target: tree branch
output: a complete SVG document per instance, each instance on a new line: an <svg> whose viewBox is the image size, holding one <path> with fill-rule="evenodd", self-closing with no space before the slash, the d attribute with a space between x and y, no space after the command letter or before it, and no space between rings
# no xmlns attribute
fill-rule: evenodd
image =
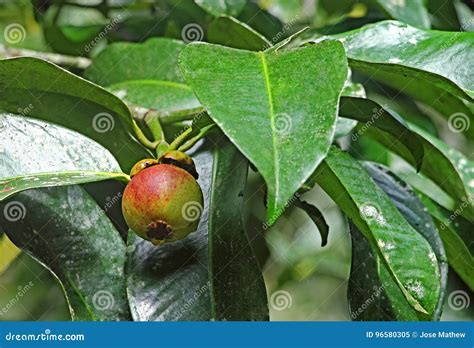
<svg viewBox="0 0 474 348"><path fill-rule="evenodd" d="M71 67L80 69L84 70L90 66L91 60L87 58L83 57L79 57L63 55L55 53L41 52L20 48L16 48L8 47L0 43L0 58L7 58L20 57L25 56L38 58L42 59L47 60L55 64L66 67Z"/></svg>

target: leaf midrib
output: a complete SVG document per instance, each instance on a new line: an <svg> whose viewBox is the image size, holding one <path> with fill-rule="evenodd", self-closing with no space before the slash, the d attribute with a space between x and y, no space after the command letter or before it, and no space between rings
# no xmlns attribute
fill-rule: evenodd
<svg viewBox="0 0 474 348"><path fill-rule="evenodd" d="M269 109L269 115L271 128L271 132L273 153L275 173L275 199L279 196L280 185L279 184L279 172L280 174L279 165L279 154L277 146L277 140L275 137L276 131L275 120L275 116L273 102L273 96L271 90L270 76L269 75L267 60L266 60L264 52L258 52L258 56L259 56L263 74L266 92L268 97Z"/></svg>
<svg viewBox="0 0 474 348"><path fill-rule="evenodd" d="M163 80L140 79L139 79L135 80L129 80L123 81L109 85L108 87L112 87L115 88L124 86L132 84L155 85L160 85L164 86L171 87L188 91L192 91L192 90L188 85L181 83L171 81Z"/></svg>

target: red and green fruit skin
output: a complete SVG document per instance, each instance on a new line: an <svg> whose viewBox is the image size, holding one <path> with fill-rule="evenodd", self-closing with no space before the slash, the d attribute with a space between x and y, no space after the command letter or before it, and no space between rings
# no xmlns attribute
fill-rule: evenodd
<svg viewBox="0 0 474 348"><path fill-rule="evenodd" d="M122 209L125 220L130 228L141 237L157 245L182 239L197 229L203 205L203 196L199 185L193 176L183 169L169 164L157 164L142 170L135 175L125 188L122 201Z"/></svg>

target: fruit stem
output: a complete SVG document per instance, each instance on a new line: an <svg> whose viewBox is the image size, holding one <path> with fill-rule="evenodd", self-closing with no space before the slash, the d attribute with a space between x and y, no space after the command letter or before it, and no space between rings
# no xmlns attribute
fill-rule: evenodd
<svg viewBox="0 0 474 348"><path fill-rule="evenodd" d="M178 151L186 152L184 151L186 151L195 145L195 143L201 139L212 130L215 125L216 124L212 124L202 128L197 135L191 138L183 144L182 145L178 147Z"/></svg>
<svg viewBox="0 0 474 348"><path fill-rule="evenodd" d="M159 119L157 113L151 110L145 115L144 120L146 124L150 130L153 136L155 141L159 141L160 142L165 140L165 138L163 130Z"/></svg>
<svg viewBox="0 0 474 348"><path fill-rule="evenodd" d="M135 133L139 141L146 147L152 150L156 149L157 145L161 142L155 141L153 142L148 139L139 127L134 119L132 119L132 126Z"/></svg>
<svg viewBox="0 0 474 348"><path fill-rule="evenodd" d="M177 137L173 140L173 141L169 146L168 150L173 151L171 150L176 150L186 139L188 136L192 131L193 130L192 127L188 127Z"/></svg>

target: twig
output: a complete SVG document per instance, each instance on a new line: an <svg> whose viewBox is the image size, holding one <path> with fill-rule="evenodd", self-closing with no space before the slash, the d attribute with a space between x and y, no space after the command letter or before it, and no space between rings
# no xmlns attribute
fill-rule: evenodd
<svg viewBox="0 0 474 348"><path fill-rule="evenodd" d="M0 57L5 58L21 57L24 56L33 57L42 59L47 60L53 63L61 66L78 68L79 69L84 70L89 67L91 63L90 59L84 57L80 57L70 56L54 53L42 52L19 48L6 47L4 44L0 44Z"/></svg>

